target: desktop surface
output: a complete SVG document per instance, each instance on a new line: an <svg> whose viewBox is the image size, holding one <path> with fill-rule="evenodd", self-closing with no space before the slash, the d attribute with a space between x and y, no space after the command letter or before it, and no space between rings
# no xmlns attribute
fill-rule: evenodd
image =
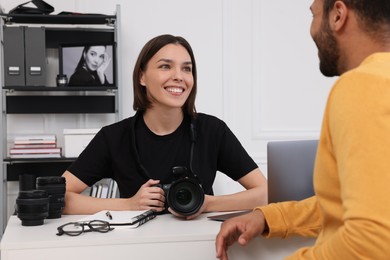
<svg viewBox="0 0 390 260"><path fill-rule="evenodd" d="M57 227L66 223L79 220L86 216L66 215L58 219L46 219L44 225L30 227L22 226L20 220L15 216L11 216L1 242L1 260L27 259L31 260L54 259L59 260L64 259L89 259L100 260L114 259L118 260L125 259L215 259L215 237L219 230L221 222L210 220L206 217L213 213L203 214L196 219L188 221L177 218L170 214L161 215L137 228L121 227L107 233L90 232L74 237L65 235L56 236ZM251 259L255 256L259 259L280 259L290 254L300 247L313 244L314 239L298 238L288 239L270 239L258 238L247 247L243 248L237 245L233 246L229 251L230 259L237 259L242 260Z"/></svg>

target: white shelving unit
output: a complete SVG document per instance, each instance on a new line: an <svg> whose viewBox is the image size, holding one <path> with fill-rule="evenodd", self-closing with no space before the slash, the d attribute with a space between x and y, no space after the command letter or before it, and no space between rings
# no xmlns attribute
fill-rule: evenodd
<svg viewBox="0 0 390 260"><path fill-rule="evenodd" d="M120 8L118 4L114 15L87 14L81 15L39 15L17 14L0 14L1 18L0 34L2 38L0 56L2 69L0 74L2 90L0 105L2 109L0 135L0 156L2 163L0 170L2 182L0 186L1 205L0 224L0 239L3 233L10 214L7 209L12 208L7 205L8 196L7 187L9 181L18 181L19 175L27 172L39 176L61 175L65 170L75 159L63 157L59 158L45 158L15 159L9 158L9 144L11 136L22 130L15 126L20 121L31 119L33 122L36 116L43 121L44 127L39 130L46 130L57 135L59 146L63 146L62 133L63 128L72 128L76 126L90 128L102 127L108 123L115 122L122 118L120 102L120 52ZM59 46L66 44L94 44L100 42L114 42L113 73L114 85L102 86L57 87L55 79L59 71ZM11 27L36 28L42 28L44 32L47 68L44 72L46 77L46 83L42 85L24 85L7 84L5 78L7 71L5 66L4 43L4 30Z"/></svg>

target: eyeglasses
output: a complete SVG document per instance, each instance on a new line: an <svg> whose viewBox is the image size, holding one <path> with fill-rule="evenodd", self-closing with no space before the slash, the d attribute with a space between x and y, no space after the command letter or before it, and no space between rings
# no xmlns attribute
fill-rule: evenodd
<svg viewBox="0 0 390 260"><path fill-rule="evenodd" d="M56 235L60 236L64 234L71 236L77 236L85 232L92 232L94 231L102 233L106 233L114 229L114 228L110 227L110 223L106 221L98 220L91 220L93 221L85 222L70 222L58 227L57 229L58 233Z"/></svg>
<svg viewBox="0 0 390 260"><path fill-rule="evenodd" d="M150 210L131 219L131 222L127 223L111 223L106 221L100 220L94 220L86 222L70 222L60 226L57 229L58 232L57 235L60 236L64 234L71 236L77 236L85 232L90 232L94 231L102 233L106 233L114 229L110 226L132 226L137 227L143 224L156 217L154 211ZM110 215L112 220L112 216L107 212Z"/></svg>
<svg viewBox="0 0 390 260"><path fill-rule="evenodd" d="M106 233L114 229L114 228L110 226L139 226L156 217L153 213L152 215L144 215L128 223L110 223L106 221L100 220L94 220L87 222L70 222L60 226L57 229L58 233L56 235L60 236L65 234L71 236L77 236L81 234L86 232L90 232L94 231L102 233Z"/></svg>

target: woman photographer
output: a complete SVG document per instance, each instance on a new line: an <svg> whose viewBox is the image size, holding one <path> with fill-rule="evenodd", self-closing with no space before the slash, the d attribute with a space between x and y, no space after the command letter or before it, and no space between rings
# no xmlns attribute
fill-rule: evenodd
<svg viewBox="0 0 390 260"><path fill-rule="evenodd" d="M224 122L216 117L196 112L195 103L197 88L197 70L192 48L183 37L168 35L160 35L150 40L142 49L137 60L133 73L134 100L133 107L137 114L114 124L103 127L77 159L64 174L67 182L65 214L92 214L102 210L153 210L161 213L165 208L166 200L164 190L157 185L173 182L173 167L179 166L189 170L191 174L195 174L204 192L204 203L196 213L186 216L169 209L175 215L191 219L203 212L253 209L255 205L263 205L267 203L267 181L256 164ZM102 178L113 178L118 184L121 198L111 199L95 198L79 194ZM213 196L212 186L218 170L240 183L246 190L233 194Z"/></svg>

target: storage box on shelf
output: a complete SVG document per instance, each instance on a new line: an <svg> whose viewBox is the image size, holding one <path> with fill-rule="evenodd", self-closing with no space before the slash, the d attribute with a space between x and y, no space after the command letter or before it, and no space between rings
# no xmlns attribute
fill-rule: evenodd
<svg viewBox="0 0 390 260"><path fill-rule="evenodd" d="M85 148L96 134L99 130L100 129L65 129L63 130L64 136L64 151L65 149L64 156L67 157L71 158L74 157L78 157L79 155Z"/></svg>

